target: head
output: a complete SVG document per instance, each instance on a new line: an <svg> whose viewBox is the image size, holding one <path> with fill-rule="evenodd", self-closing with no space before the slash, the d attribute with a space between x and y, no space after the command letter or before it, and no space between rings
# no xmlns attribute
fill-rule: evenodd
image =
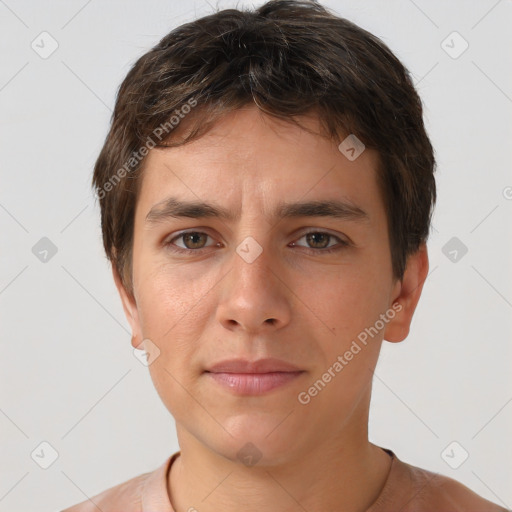
<svg viewBox="0 0 512 512"><path fill-rule="evenodd" d="M251 440L270 464L315 446L320 432L342 435L367 421L372 375L383 339L393 342L405 340L428 270L426 245L435 198L434 153L423 124L421 103L406 69L381 40L312 1L276 0L253 11L225 10L176 28L136 62L120 87L109 133L96 163L93 180L100 202L104 245L133 335L133 347L149 339L160 354L149 366L154 385L182 432L233 459L242 445ZM284 360L303 371L295 380L258 397L237 395L213 382L206 370L219 361L234 358L253 360L270 357ZM297 411L272 434L268 435L293 407ZM347 153L354 141L362 145Z"/></svg>

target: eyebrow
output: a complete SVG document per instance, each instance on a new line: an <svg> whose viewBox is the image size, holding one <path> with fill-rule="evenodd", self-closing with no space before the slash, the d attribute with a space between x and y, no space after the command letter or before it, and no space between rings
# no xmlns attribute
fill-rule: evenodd
<svg viewBox="0 0 512 512"><path fill-rule="evenodd" d="M274 211L272 217L279 219L309 217L329 217L346 220L369 222L369 215L358 206L348 201L336 200L315 200L311 201L289 203L280 201ZM149 225L154 225L165 221L171 218L192 218L196 219L209 218L217 218L232 222L236 220L239 215L221 206L199 201L183 201L170 197L153 206L146 216L145 223Z"/></svg>

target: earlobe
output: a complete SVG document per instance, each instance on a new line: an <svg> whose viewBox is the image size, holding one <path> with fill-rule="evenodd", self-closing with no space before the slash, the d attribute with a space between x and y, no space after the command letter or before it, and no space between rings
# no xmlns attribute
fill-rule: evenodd
<svg viewBox="0 0 512 512"><path fill-rule="evenodd" d="M394 317L387 325L384 332L384 339L390 342L401 342L408 336L411 322L423 288L424 283L428 274L429 265L427 248L424 242L416 252L408 257L406 269L402 281L397 281L396 291L392 301L393 307L396 313Z"/></svg>
<svg viewBox="0 0 512 512"><path fill-rule="evenodd" d="M122 304L125 315L132 329L132 334L131 343L134 348L137 348L143 339L141 334L140 325L138 314L137 305L134 296L126 290L124 286L117 270L114 264L112 264L112 272L115 284L121 299Z"/></svg>

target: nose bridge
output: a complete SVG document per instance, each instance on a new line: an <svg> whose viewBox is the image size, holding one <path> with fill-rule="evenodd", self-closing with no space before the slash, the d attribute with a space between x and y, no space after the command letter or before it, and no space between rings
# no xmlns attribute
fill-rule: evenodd
<svg viewBox="0 0 512 512"><path fill-rule="evenodd" d="M227 327L236 324L247 330L257 330L269 324L276 326L282 326L288 322L290 317L290 310L289 295L285 286L278 277L280 273L280 261L273 252L270 241L270 232L268 236L260 235L261 244L253 236L246 236L237 246L233 255L231 271L226 281L218 311L220 321Z"/></svg>
<svg viewBox="0 0 512 512"><path fill-rule="evenodd" d="M236 246L236 254L233 255L233 277L236 281L235 287L240 288L248 288L245 292L251 292L258 293L262 291L266 291L273 286L276 269L279 263L273 254L270 242L270 237L258 236L261 243L251 236L247 236Z"/></svg>

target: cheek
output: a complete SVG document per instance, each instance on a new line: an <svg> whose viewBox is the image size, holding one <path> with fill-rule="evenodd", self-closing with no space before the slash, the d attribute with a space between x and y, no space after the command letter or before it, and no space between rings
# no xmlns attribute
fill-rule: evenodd
<svg viewBox="0 0 512 512"><path fill-rule="evenodd" d="M166 386L172 385L172 379L164 370L168 370L182 382L186 379L192 379L201 341L211 319L214 307L212 303L213 293L210 293L216 282L215 276L210 276L196 269L197 276L192 278L188 269L167 264L155 265L152 269L149 264L142 267L139 273L137 306L143 336L152 340L160 350L159 365L151 365L150 369L155 375L155 380L167 382Z"/></svg>
<svg viewBox="0 0 512 512"><path fill-rule="evenodd" d="M333 272L330 280L322 280L322 286L314 292L309 292L307 303L315 313L314 320L323 334L318 339L318 349L321 354L321 364L318 369L319 377L330 368L337 377L333 379L332 392L338 395L337 400L349 400L371 381L371 371L375 366L379 352L384 329L375 330L375 325L388 306L385 298L390 294L387 283L374 270L367 267L360 270L353 268L338 269L336 277ZM332 367L337 360L339 355L344 359L342 370L337 372ZM350 382L350 389L346 389L346 382ZM305 288L301 293L305 294Z"/></svg>
<svg viewBox="0 0 512 512"><path fill-rule="evenodd" d="M196 355L200 349L199 344L200 335L202 328L200 323L195 320L193 314L187 304L180 302L178 296L153 294L151 300L142 304L143 312L141 322L144 336L152 340L158 348L160 354L148 368L152 381L159 396L172 415L185 413L190 399L190 394L196 395L197 364Z"/></svg>
<svg viewBox="0 0 512 512"><path fill-rule="evenodd" d="M188 270L182 267L165 264L156 265L148 263L140 270L138 278L138 307L140 314L141 324L148 337L150 333L161 338L166 337L170 329L175 332L182 326L188 325L196 321L202 299L213 285L206 276L190 276Z"/></svg>
<svg viewBox="0 0 512 512"><path fill-rule="evenodd" d="M346 266L331 272L327 275L316 275L308 279L301 279L301 285L297 289L297 295L302 298L303 305L313 312L319 322L324 324L324 328L328 327L335 337L344 337L354 334L354 328L362 328L377 315L377 318L384 303L383 294L387 293L385 288L379 281L379 276L367 267Z"/></svg>
<svg viewBox="0 0 512 512"><path fill-rule="evenodd" d="M376 334L368 329L375 324L381 312L382 296L355 280L353 284L358 286L342 288L338 293L329 296L322 314L330 321L324 323L330 327L332 335L325 330L326 334L319 339L319 350L322 354L316 375L312 379L312 383L317 382L320 390L325 382L325 390L320 393L322 396L316 405L328 409L336 404L330 414L348 414L350 409L363 397L371 383L373 374L379 355L383 330Z"/></svg>

